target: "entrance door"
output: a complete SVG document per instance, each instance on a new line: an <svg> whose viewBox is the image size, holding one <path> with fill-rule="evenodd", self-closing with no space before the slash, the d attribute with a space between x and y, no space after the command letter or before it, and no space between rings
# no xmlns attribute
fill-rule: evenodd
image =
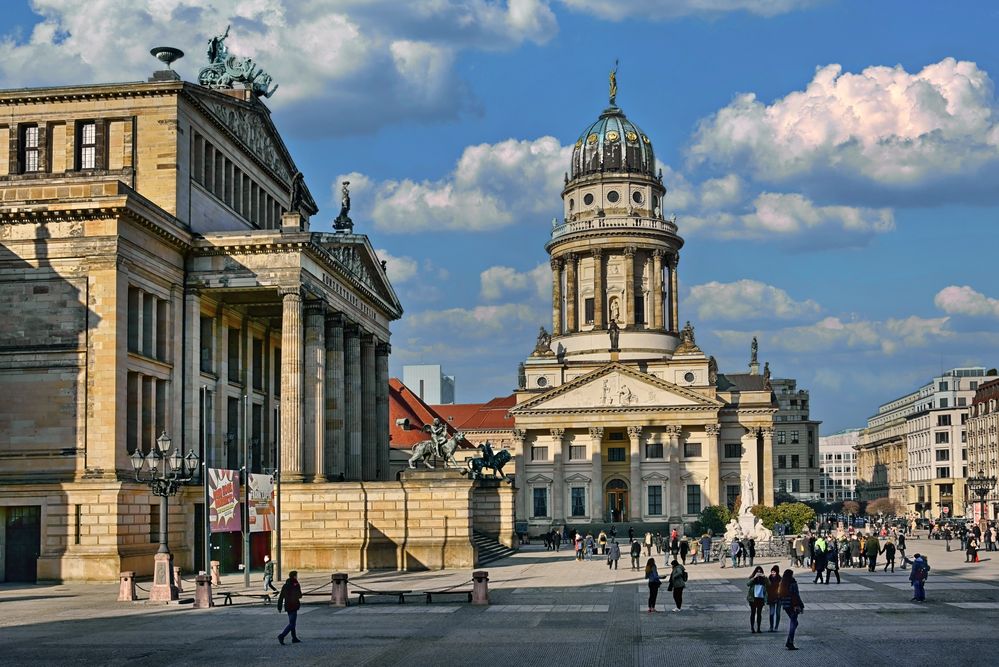
<svg viewBox="0 0 999 667"><path fill-rule="evenodd" d="M606 491L606 512L610 521L616 523L624 522L628 521L627 513L628 505L628 488L626 483L622 480L612 480L607 484Z"/></svg>
<svg viewBox="0 0 999 667"><path fill-rule="evenodd" d="M40 554L40 506L6 507L5 529L6 533L5 548L5 582L26 582L35 583L37 579L37 560Z"/></svg>

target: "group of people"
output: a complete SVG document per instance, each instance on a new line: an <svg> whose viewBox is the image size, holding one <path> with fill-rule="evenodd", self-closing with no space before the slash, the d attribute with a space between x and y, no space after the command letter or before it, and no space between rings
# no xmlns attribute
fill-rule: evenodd
<svg viewBox="0 0 999 667"><path fill-rule="evenodd" d="M785 647L789 650L797 650L794 639L798 624L798 617L805 610L793 569L786 569L781 575L779 566L775 565L771 568L769 576L765 576L762 567L756 566L746 583L747 591L747 599L750 609L750 624L752 633L762 633L762 614L764 606L768 607L769 632L778 632L782 610L789 618L789 627Z"/></svg>
<svg viewBox="0 0 999 667"><path fill-rule="evenodd" d="M965 562L972 563L980 562L979 552L984 547L984 551L994 551L998 549L997 542L997 527L993 524L987 525L983 530L982 526L976 524L969 526L965 524L955 525L948 525L941 526L937 525L930 529L933 535L935 530L937 536L945 540L947 551L951 550L950 542L956 537L960 540L961 550L965 552L966 558Z"/></svg>
<svg viewBox="0 0 999 667"><path fill-rule="evenodd" d="M834 573L839 583L839 570L841 566L847 568L859 568L866 567L871 573L877 569L879 555L884 557L884 571L895 571L896 555L902 558L902 569L905 569L906 536L902 531L892 531L886 535L883 542L877 535L851 533L837 537L830 534L802 534L788 541L789 557L793 566L810 568L815 571L817 584L824 571L826 584L830 573Z"/></svg>

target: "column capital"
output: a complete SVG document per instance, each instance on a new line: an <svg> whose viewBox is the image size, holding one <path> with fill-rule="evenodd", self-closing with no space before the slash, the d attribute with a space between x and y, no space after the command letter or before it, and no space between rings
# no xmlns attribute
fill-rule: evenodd
<svg viewBox="0 0 999 667"><path fill-rule="evenodd" d="M708 436L712 436L717 437L720 432L720 424L714 423L710 423L705 425L705 431Z"/></svg>
<svg viewBox="0 0 999 667"><path fill-rule="evenodd" d="M666 434L672 437L679 437L682 432L682 426L680 425L671 424L665 426L665 430Z"/></svg>
<svg viewBox="0 0 999 667"><path fill-rule="evenodd" d="M623 251L625 256L630 258L634 257L637 251L637 246L626 246Z"/></svg>
<svg viewBox="0 0 999 667"><path fill-rule="evenodd" d="M361 329L358 323L350 321L346 321L344 324L344 335L347 337L356 338L360 336Z"/></svg>
<svg viewBox="0 0 999 667"><path fill-rule="evenodd" d="M527 430L519 428L513 428L512 435L513 439L518 441L522 443L526 438L527 434Z"/></svg>
<svg viewBox="0 0 999 667"><path fill-rule="evenodd" d="M377 342L376 345L376 356L389 356L391 352L391 344L384 342Z"/></svg>
<svg viewBox="0 0 999 667"><path fill-rule="evenodd" d="M761 432L764 438L773 438L775 431L774 427L769 426L761 428Z"/></svg>
<svg viewBox="0 0 999 667"><path fill-rule="evenodd" d="M345 323L345 318L343 313L335 311L327 311L326 316L326 323L328 327L335 328L343 328Z"/></svg>
<svg viewBox="0 0 999 667"><path fill-rule="evenodd" d="M567 265L568 264L574 264L578 261L579 257L577 253L573 252L567 252L563 257Z"/></svg>
<svg viewBox="0 0 999 667"><path fill-rule="evenodd" d="M664 250L660 248L655 248L652 253L654 258L661 260L665 255L666 254Z"/></svg>
<svg viewBox="0 0 999 667"><path fill-rule="evenodd" d="M550 261L550 265L553 272L561 271L564 263L562 258L553 257Z"/></svg>
<svg viewBox="0 0 999 667"><path fill-rule="evenodd" d="M594 248L590 251L593 258L598 260L602 258L604 252L602 248Z"/></svg>
<svg viewBox="0 0 999 667"><path fill-rule="evenodd" d="M630 438L634 439L635 438L640 438L643 431L643 427L639 426L629 426L627 429Z"/></svg>
<svg viewBox="0 0 999 667"><path fill-rule="evenodd" d="M679 254L675 253L668 256L668 262L670 267L674 270L678 267L679 261Z"/></svg>
<svg viewBox="0 0 999 667"><path fill-rule="evenodd" d="M561 440L564 436L565 430L564 428L550 428L550 433L553 438L557 440Z"/></svg>
<svg viewBox="0 0 999 667"><path fill-rule="evenodd" d="M590 437L594 439L602 439L604 432L604 427L590 427L588 430Z"/></svg>
<svg viewBox="0 0 999 667"><path fill-rule="evenodd" d="M300 301L303 297L303 291L301 287L297 285L292 287L279 287L277 291L282 298L287 300L290 297L296 297Z"/></svg>
<svg viewBox="0 0 999 667"><path fill-rule="evenodd" d="M373 345L375 340L374 334L361 330L359 335L361 340L362 344L367 345Z"/></svg>
<svg viewBox="0 0 999 667"><path fill-rule="evenodd" d="M307 316L311 316L324 315L325 311L325 305L323 301L319 300L308 300L304 302L304 311Z"/></svg>
<svg viewBox="0 0 999 667"><path fill-rule="evenodd" d="M756 426L747 427L747 433L743 434L742 439L746 439L751 438L755 439L759 432L760 428Z"/></svg>

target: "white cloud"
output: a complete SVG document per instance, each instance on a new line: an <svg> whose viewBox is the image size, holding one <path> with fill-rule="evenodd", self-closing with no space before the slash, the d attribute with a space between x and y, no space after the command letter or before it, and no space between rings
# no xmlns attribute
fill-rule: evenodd
<svg viewBox="0 0 999 667"><path fill-rule="evenodd" d="M538 224L545 224L539 216L558 211L563 172L570 161L570 148L561 146L552 136L532 140L509 139L495 144L483 144L467 147L450 175L443 179L415 181L409 179L384 181L373 186L371 212L376 228L391 232L411 232L449 230L486 231L510 225L517 221L519 216L538 216Z"/></svg>
<svg viewBox="0 0 999 667"><path fill-rule="evenodd" d="M978 317L999 317L999 299L988 297L969 286L956 286L952 285L940 290L934 298L935 305L946 313L951 314Z"/></svg>
<svg viewBox="0 0 999 667"><path fill-rule="evenodd" d="M513 268L504 266L492 266L481 272L480 277L480 294L482 299L489 301L499 301L514 294L527 292L531 296L543 301L551 297L552 273L549 263L543 263L528 271L522 273Z"/></svg>
<svg viewBox="0 0 999 667"><path fill-rule="evenodd" d="M814 300L794 301L785 290L754 280L745 279L725 284L715 281L692 287L687 303L695 308L700 319L727 319L732 320L756 318L771 318L788 319L817 314L821 309Z"/></svg>
<svg viewBox="0 0 999 667"><path fill-rule="evenodd" d="M567 7L595 15L601 18L618 21L634 17L657 19L671 19L691 15L716 15L741 11L757 15L769 17L816 5L820 0L618 0L614 3L603 0L561 0Z"/></svg>
<svg viewBox="0 0 999 667"><path fill-rule="evenodd" d="M412 258L404 256L398 257L393 255L386 250L382 249L376 249L375 252L378 257L386 263L386 270L389 280L394 285L398 285L406 282L415 276L419 269L419 265L418 261Z"/></svg>
<svg viewBox="0 0 999 667"><path fill-rule="evenodd" d="M702 207L708 209L717 209L730 206L738 202L742 195L742 181L737 174L729 174L724 177L706 180L701 186L700 198Z"/></svg>
<svg viewBox="0 0 999 667"><path fill-rule="evenodd" d="M204 53L208 39L231 23L233 28L227 43L232 54L252 57L281 87L269 103L309 122L310 128L341 134L368 131L400 119L450 118L469 106L471 96L453 68L457 52L464 50L495 50L515 47L525 42L546 43L557 31L557 19L543 0L511 0L502 3L485 0L443 0L298 2L291 0L111 0L33 0L32 10L41 17L28 36L9 33L0 36L0 84L6 87L145 79L156 66L147 48L163 43L181 47L188 55L174 66L189 80L196 80L198 70L206 64Z"/></svg>
<svg viewBox="0 0 999 667"><path fill-rule="evenodd" d="M858 73L844 73L838 64L819 68L805 90L793 92L767 105L750 93L737 96L734 101L700 123L688 155L694 163L710 162L727 166L747 164L758 179L781 181L807 176L820 177L830 171L844 177L904 188L974 173L985 164L999 164L999 120L993 82L975 63L947 58L911 74L900 67L871 66Z"/></svg>

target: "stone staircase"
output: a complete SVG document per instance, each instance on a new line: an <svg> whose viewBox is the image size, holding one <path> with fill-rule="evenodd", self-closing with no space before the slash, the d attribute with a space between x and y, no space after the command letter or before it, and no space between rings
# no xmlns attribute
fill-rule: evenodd
<svg viewBox="0 0 999 667"><path fill-rule="evenodd" d="M515 550L509 548L501 544L492 537L484 533L477 531L473 531L473 542L476 548L476 566L479 567L491 562L504 558L515 553Z"/></svg>

